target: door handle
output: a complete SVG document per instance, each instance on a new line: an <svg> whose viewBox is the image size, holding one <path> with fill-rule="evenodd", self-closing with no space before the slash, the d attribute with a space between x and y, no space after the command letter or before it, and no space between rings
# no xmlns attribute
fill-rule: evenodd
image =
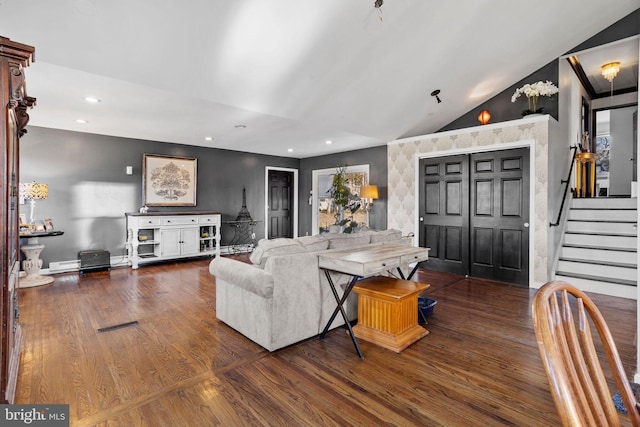
<svg viewBox="0 0 640 427"><path fill-rule="evenodd" d="M424 218L423 217L419 217L419 221L422 222L424 221Z"/></svg>
<svg viewBox="0 0 640 427"><path fill-rule="evenodd" d="M524 225L525 228L529 228L529 225L531 225L527 222L525 222Z"/></svg>

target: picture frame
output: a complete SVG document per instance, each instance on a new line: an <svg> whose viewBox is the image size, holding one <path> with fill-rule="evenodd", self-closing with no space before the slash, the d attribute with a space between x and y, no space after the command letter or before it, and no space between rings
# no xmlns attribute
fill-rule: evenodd
<svg viewBox="0 0 640 427"><path fill-rule="evenodd" d="M54 227L53 224L52 219L45 219L44 221L45 231L50 232L50 231L54 231Z"/></svg>
<svg viewBox="0 0 640 427"><path fill-rule="evenodd" d="M149 154L143 154L143 206L196 206L197 182L197 158Z"/></svg>

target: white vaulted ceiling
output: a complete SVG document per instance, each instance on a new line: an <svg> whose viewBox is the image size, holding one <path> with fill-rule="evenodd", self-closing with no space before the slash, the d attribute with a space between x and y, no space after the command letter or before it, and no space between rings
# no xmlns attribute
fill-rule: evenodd
<svg viewBox="0 0 640 427"><path fill-rule="evenodd" d="M374 0L201 0L111 1L85 0L0 0L0 35L36 47L35 61L27 71L28 92L39 100L31 115L31 125L93 133L301 158L385 144L396 139L435 131L640 7L640 0L617 0L604 6L601 0L542 0L535 2L507 0L386 0L380 9L374 8ZM430 93L440 88L442 103L437 103ZM88 105L85 96L96 96L101 102ZM89 123L75 123L80 117Z"/></svg>

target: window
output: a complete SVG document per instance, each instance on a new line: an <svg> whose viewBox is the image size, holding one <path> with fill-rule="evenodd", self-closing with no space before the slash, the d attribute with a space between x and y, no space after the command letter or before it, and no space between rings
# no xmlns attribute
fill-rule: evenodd
<svg viewBox="0 0 640 427"><path fill-rule="evenodd" d="M314 170L312 173L312 234L316 235L322 233L329 232L330 226L335 224L337 211L329 192L337 168L329 168L331 169ZM368 184L369 176L369 165L358 165L356 166L348 166L346 169L348 184L347 184L352 194L359 195L360 187ZM349 211L345 211L345 217L361 224L368 225L368 214L361 205L360 209L356 210L353 214Z"/></svg>

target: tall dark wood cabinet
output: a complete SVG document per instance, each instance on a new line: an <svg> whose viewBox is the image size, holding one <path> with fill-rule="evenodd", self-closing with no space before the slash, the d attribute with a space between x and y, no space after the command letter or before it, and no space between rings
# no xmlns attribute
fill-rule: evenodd
<svg viewBox="0 0 640 427"><path fill-rule="evenodd" d="M21 329L18 320L19 315L17 290L18 286L20 252L18 222L19 152L19 139L26 132L25 128L29 119L27 112L35 103L35 98L27 96L23 68L29 66L33 58L34 48L23 44L15 42L0 36L0 104L2 111L0 130L0 143L2 155L0 167L0 195L1 215L0 232L2 239L0 250L0 273L1 281L0 294L1 298L0 305L1 336L0 349L0 403L13 403L19 365L21 341Z"/></svg>

